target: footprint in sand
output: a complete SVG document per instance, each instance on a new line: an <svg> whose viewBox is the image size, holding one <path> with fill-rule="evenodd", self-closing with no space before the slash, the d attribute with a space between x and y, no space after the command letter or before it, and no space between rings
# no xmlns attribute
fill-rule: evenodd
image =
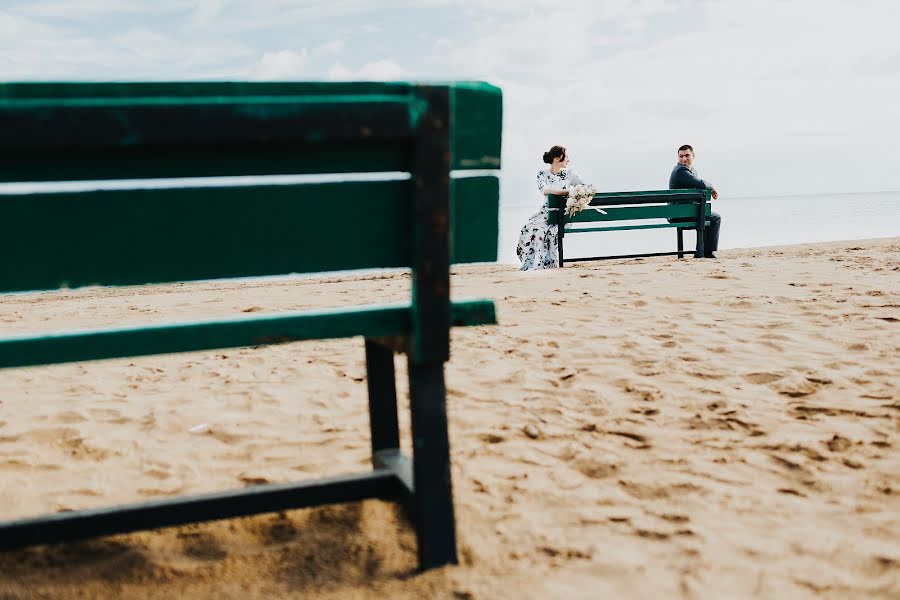
<svg viewBox="0 0 900 600"><path fill-rule="evenodd" d="M726 377L730 374L726 372L719 372L709 369L704 371L696 370L688 372L688 375L699 379L710 380L718 380Z"/></svg>
<svg viewBox="0 0 900 600"><path fill-rule="evenodd" d="M744 375L744 379L755 384L768 384L783 378L786 374L778 372L752 372Z"/></svg>
<svg viewBox="0 0 900 600"><path fill-rule="evenodd" d="M615 464L590 458L584 458L579 460L575 461L574 465L575 469L590 479L603 479L612 476L618 472L619 466Z"/></svg>
<svg viewBox="0 0 900 600"><path fill-rule="evenodd" d="M88 412L94 420L105 422L103 423L118 424L123 424L130 423L134 420L128 417L123 415L120 411L112 409L90 409Z"/></svg>
<svg viewBox="0 0 900 600"><path fill-rule="evenodd" d="M677 483L665 485L652 485L619 479L618 483L621 488L631 496L640 500L658 500L695 493L701 493L707 491L703 487L690 483Z"/></svg>
<svg viewBox="0 0 900 600"><path fill-rule="evenodd" d="M622 437L637 443L635 444L627 444L629 447L642 450L652 448L648 438L644 435L633 432L620 430L608 430L604 433L611 435Z"/></svg>
<svg viewBox="0 0 900 600"><path fill-rule="evenodd" d="M254 525L255 533L263 544L268 545L280 544L288 542L297 537L298 531L293 522L290 518L283 514L279 514L256 526Z"/></svg>
<svg viewBox="0 0 900 600"><path fill-rule="evenodd" d="M175 481L168 482L160 480L157 486L139 488L137 491L140 496L151 498L174 495L182 492L185 488L181 482Z"/></svg>
<svg viewBox="0 0 900 600"><path fill-rule="evenodd" d="M794 374L775 382L772 388L780 394L792 397L803 397L815 393L819 388L821 384L814 380L798 374Z"/></svg>
<svg viewBox="0 0 900 600"><path fill-rule="evenodd" d="M647 402L652 402L666 399L665 398L665 394L659 389L649 385L625 382L623 385L624 391L637 397L641 400Z"/></svg>
<svg viewBox="0 0 900 600"><path fill-rule="evenodd" d="M824 442L829 451L837 453L846 451L853 445L852 441L835 433L832 438Z"/></svg>
<svg viewBox="0 0 900 600"><path fill-rule="evenodd" d="M88 419L80 413L73 411L65 411L58 414L57 419L59 422L67 424L78 423L86 421Z"/></svg>
<svg viewBox="0 0 900 600"><path fill-rule="evenodd" d="M181 550L183 554L191 558L205 561L220 560L227 557L227 553L213 536L205 532L187 531L180 531L177 536L181 543Z"/></svg>

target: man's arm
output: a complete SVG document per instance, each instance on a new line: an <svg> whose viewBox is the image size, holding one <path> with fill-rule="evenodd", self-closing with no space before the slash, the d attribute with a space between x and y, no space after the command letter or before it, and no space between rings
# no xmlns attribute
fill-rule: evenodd
<svg viewBox="0 0 900 600"><path fill-rule="evenodd" d="M695 176L687 167L680 165L674 171L670 180L670 189L708 189L713 190L711 194L714 199L718 196L717 192L712 184Z"/></svg>

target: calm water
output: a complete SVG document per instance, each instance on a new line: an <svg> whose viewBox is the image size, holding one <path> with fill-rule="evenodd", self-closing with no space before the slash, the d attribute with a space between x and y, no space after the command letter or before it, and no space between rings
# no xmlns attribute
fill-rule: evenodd
<svg viewBox="0 0 900 600"><path fill-rule="evenodd" d="M713 201L713 209L723 216L720 236L720 249L741 248L884 237L900 237L900 191L873 193L736 198ZM673 229L591 233L575 235L566 238L566 255L571 257L672 251L676 249L676 235ZM540 204L537 198L533 206L501 206L499 262L518 263L515 250L520 228ZM685 249L693 249L696 240L692 231L685 234Z"/></svg>

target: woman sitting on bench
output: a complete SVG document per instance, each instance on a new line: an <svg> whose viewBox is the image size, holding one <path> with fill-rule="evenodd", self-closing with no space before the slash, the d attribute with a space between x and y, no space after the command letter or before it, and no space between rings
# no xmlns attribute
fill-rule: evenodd
<svg viewBox="0 0 900 600"><path fill-rule="evenodd" d="M542 205L539 211L530 217L521 230L517 247L517 256L522 264L519 270L543 269L559 267L559 258L557 245L558 225L549 223L547 202L544 195L568 195L568 188L582 183L579 177L571 170L567 168L569 161L566 149L561 146L555 146L543 154L543 161L551 167L537 172L537 187L542 196Z"/></svg>

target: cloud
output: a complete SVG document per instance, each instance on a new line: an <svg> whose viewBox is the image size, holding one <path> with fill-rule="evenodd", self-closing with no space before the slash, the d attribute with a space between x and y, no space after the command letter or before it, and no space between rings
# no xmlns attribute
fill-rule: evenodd
<svg viewBox="0 0 900 600"><path fill-rule="evenodd" d="M198 24L206 23L219 17L225 7L225 0L196 0L196 5L192 17L193 21Z"/></svg>
<svg viewBox="0 0 900 600"><path fill-rule="evenodd" d="M402 79L408 76L408 72L393 61L389 59L383 59L378 61L366 63L359 70L357 74L363 79L370 80L393 80Z"/></svg>
<svg viewBox="0 0 900 600"><path fill-rule="evenodd" d="M554 143L569 145L576 166L606 189L658 187L671 166L674 146L694 143L704 175L722 187L749 193L814 191L827 186L855 190L897 187L884 163L900 143L900 71L900 49L895 42L892 0L759 0L753 4L722 0L572 0L556 7L543 0L331 0L325 1L255 0L252 4L235 0L5 0L0 11L0 79L269 79L392 80L483 79L502 87L504 95L504 203L536 201L530 170L540 168L540 154ZM748 165L763 160L772 176L760 177ZM839 156L841 169L822 167Z"/></svg>
<svg viewBox="0 0 900 600"><path fill-rule="evenodd" d="M304 48L298 52L287 50L283 50L276 52L267 52L262 57L252 68L250 74L250 79L263 80L294 79L301 78L307 65L309 52Z"/></svg>
<svg viewBox="0 0 900 600"><path fill-rule="evenodd" d="M317 51L318 54L340 54L345 46L344 41L340 40L332 40L320 46Z"/></svg>
<svg viewBox="0 0 900 600"><path fill-rule="evenodd" d="M353 70L348 68L341 63L334 63L327 73L328 78L333 80L358 81L386 81L408 79L410 76L409 72L404 69L391 59L383 59L377 61L365 63L359 69Z"/></svg>
<svg viewBox="0 0 900 600"><path fill-rule="evenodd" d="M536 196L523 172L540 168L540 153L554 143L569 145L577 166L611 189L643 189L663 185L678 144L688 141L698 146L710 180L743 194L779 191L812 191L843 186L858 190L861 181L871 182L873 189L886 188L889 175L876 173L866 161L853 161L860 177L849 179L825 167L829 156L878 152L889 155L900 141L900 115L891 105L900 94L900 78L877 68L897 55L889 2L848 3L837 0L744 3L700 1L691 9L669 2L637 2L583 3L576 1L565 6L566 19L549 19L530 2L521 2L517 12L508 3L490 4L455 2L453 6L505 16L486 25L473 24L475 34L471 38L442 34L443 46L457 49L446 54L454 72L501 85L504 97L504 196L515 204ZM792 165L774 177L759 177L749 165L762 161ZM859 35L847 30L847 23L856 23Z"/></svg>
<svg viewBox="0 0 900 600"><path fill-rule="evenodd" d="M351 80L354 78L352 72L340 62L336 62L330 67L327 73L326 77L331 80Z"/></svg>

